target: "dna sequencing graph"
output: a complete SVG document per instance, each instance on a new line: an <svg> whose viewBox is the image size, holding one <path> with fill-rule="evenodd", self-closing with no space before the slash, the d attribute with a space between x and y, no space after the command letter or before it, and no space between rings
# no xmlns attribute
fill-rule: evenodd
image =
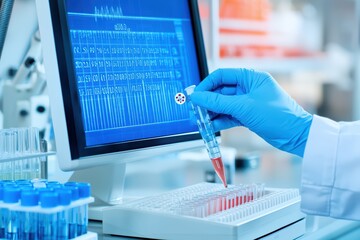
<svg viewBox="0 0 360 240"><path fill-rule="evenodd" d="M94 7L93 13L81 13L71 12L67 14L73 21L84 18L93 23L85 27L70 28L70 36L72 44L72 49L85 131L90 132L120 128L133 128L137 126L154 125L161 123L189 120L189 111L186 104L180 106L175 103L174 98L175 94L182 91L191 81L190 64L186 56L186 42L183 35L182 25L185 20L177 19L168 19L153 17L124 16L122 7ZM96 26L102 25L101 29Z"/></svg>

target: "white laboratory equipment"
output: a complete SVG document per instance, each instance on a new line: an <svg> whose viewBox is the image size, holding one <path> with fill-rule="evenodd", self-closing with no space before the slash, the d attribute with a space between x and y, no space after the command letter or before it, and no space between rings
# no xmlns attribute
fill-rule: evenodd
<svg viewBox="0 0 360 240"><path fill-rule="evenodd" d="M37 29L38 27L35 4L34 0L24 1L10 1L0 1L0 9L1 13L0 24L1 37L0 42L0 52L1 56L0 67L0 109L3 115L3 120L0 126L2 128L30 127L29 126L37 127L44 131L48 125L49 119L49 105L48 97L46 93L46 83L44 69L42 63L42 49L40 35Z"/></svg>
<svg viewBox="0 0 360 240"><path fill-rule="evenodd" d="M243 185L239 186L231 185L226 189L220 184L208 183L200 183L186 187L181 188L154 196L147 197L109 208L103 212L103 232L116 235L160 239L220 239L295 239L305 234L305 214L300 212L300 197L297 189L275 189L265 188L261 185Z"/></svg>

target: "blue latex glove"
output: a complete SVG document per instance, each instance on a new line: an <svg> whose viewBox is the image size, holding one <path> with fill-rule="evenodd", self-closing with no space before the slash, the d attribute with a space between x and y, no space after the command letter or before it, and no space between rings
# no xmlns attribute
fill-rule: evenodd
<svg viewBox="0 0 360 240"><path fill-rule="evenodd" d="M312 119L312 115L307 112L292 99L277 83L269 74L252 70L244 69L219 69L208 76L196 87L195 92L191 95L191 99L194 104L208 109L213 117L213 123L215 131L217 131L237 126L243 126L248 128L272 145L280 149L297 155L302 157L303 155Z"/></svg>

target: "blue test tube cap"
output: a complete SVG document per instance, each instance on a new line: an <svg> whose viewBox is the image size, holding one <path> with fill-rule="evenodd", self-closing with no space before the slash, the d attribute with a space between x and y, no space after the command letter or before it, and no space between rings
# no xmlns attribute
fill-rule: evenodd
<svg viewBox="0 0 360 240"><path fill-rule="evenodd" d="M21 188L24 187L29 187L33 188L33 185L31 183L27 183L23 182L24 183L18 183L17 186Z"/></svg>
<svg viewBox="0 0 360 240"><path fill-rule="evenodd" d="M26 183L31 184L31 181L29 180L23 179L19 179L14 181L18 184L21 184Z"/></svg>
<svg viewBox="0 0 360 240"><path fill-rule="evenodd" d="M16 187L5 187L4 190L4 194L3 199L4 203L17 203L19 201L21 192L20 188Z"/></svg>
<svg viewBox="0 0 360 240"><path fill-rule="evenodd" d="M59 197L58 193L51 191L53 192L44 192L41 194L40 195L40 206L43 208L50 208L57 207L59 204Z"/></svg>
<svg viewBox="0 0 360 240"><path fill-rule="evenodd" d="M33 206L37 206L39 202L39 192L35 190L23 190L21 193L21 206L29 206L27 207Z"/></svg>
<svg viewBox="0 0 360 240"><path fill-rule="evenodd" d="M76 186L65 186L64 190L65 189L67 189L71 190L71 200L74 201L79 200L80 198L79 192L79 188Z"/></svg>
<svg viewBox="0 0 360 240"><path fill-rule="evenodd" d="M17 184L15 182L11 181L7 182L6 181L3 185L5 188L10 187L17 187Z"/></svg>
<svg viewBox="0 0 360 240"><path fill-rule="evenodd" d="M17 186L20 188L21 192L24 191L30 190L34 190L35 189L31 186L23 185L19 185L21 186Z"/></svg>
<svg viewBox="0 0 360 240"><path fill-rule="evenodd" d="M11 183L15 183L15 181L11 180L2 180L3 185L4 184Z"/></svg>
<svg viewBox="0 0 360 240"><path fill-rule="evenodd" d="M79 184L76 182L67 182L63 184L65 185L63 186L76 186Z"/></svg>
<svg viewBox="0 0 360 240"><path fill-rule="evenodd" d="M60 182L58 181L47 181L47 184L60 184Z"/></svg>
<svg viewBox="0 0 360 240"><path fill-rule="evenodd" d="M59 198L59 205L66 206L71 204L72 195L72 191L70 189L60 188L61 189L56 189L57 194L58 192Z"/></svg>
<svg viewBox="0 0 360 240"><path fill-rule="evenodd" d="M91 185L88 183L78 183L79 192L80 198L85 198L90 197L91 193Z"/></svg>
<svg viewBox="0 0 360 240"><path fill-rule="evenodd" d="M39 193L39 195L42 195L43 193L52 192L54 191L53 188L35 188Z"/></svg>
<svg viewBox="0 0 360 240"><path fill-rule="evenodd" d="M51 186L61 185L61 183L57 181L48 181L46 184L48 187Z"/></svg>
<svg viewBox="0 0 360 240"><path fill-rule="evenodd" d="M55 192L55 190L64 188L65 187L61 184L51 184L46 186L48 187L46 188L54 190Z"/></svg>
<svg viewBox="0 0 360 240"><path fill-rule="evenodd" d="M51 188L35 188L36 190L39 194L39 201L41 201L41 195L48 193L49 193L53 192L53 189Z"/></svg>

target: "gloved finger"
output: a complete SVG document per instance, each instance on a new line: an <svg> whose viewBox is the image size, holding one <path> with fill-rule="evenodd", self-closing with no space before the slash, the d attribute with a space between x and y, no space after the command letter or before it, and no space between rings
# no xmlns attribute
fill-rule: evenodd
<svg viewBox="0 0 360 240"><path fill-rule="evenodd" d="M220 87L213 91L214 92L219 93L225 95L241 95L246 94L241 87L237 86L222 86L224 87Z"/></svg>
<svg viewBox="0 0 360 240"><path fill-rule="evenodd" d="M209 75L202 81L200 83L196 88L195 91L212 91L224 85L235 85L237 84L236 79L237 79L236 75L237 73L236 69L218 69L213 72Z"/></svg>
<svg viewBox="0 0 360 240"><path fill-rule="evenodd" d="M212 124L215 132L219 132L219 131L231 128L238 126L241 126L240 122L229 116L225 115L222 115L212 121Z"/></svg>
<svg viewBox="0 0 360 240"><path fill-rule="evenodd" d="M225 114L229 115L233 115L234 111L238 111L236 110L242 108L244 103L239 99L243 97L243 95L232 96L224 95L212 92L208 92L207 91L203 92L196 92L192 93L191 98L192 102L196 105L203 107L210 111L217 113Z"/></svg>
<svg viewBox="0 0 360 240"><path fill-rule="evenodd" d="M235 95L237 92L237 87L235 86L225 86L223 87L218 88L213 92L219 93L223 95Z"/></svg>
<svg viewBox="0 0 360 240"><path fill-rule="evenodd" d="M246 69L242 68L236 69L232 69L219 69L215 71L209 75L196 87L195 91L212 91L222 86L234 86L239 85L244 89L243 92L248 92L252 85L253 84L258 82L253 79L259 80L256 76L261 76L265 73L255 71L251 69Z"/></svg>

